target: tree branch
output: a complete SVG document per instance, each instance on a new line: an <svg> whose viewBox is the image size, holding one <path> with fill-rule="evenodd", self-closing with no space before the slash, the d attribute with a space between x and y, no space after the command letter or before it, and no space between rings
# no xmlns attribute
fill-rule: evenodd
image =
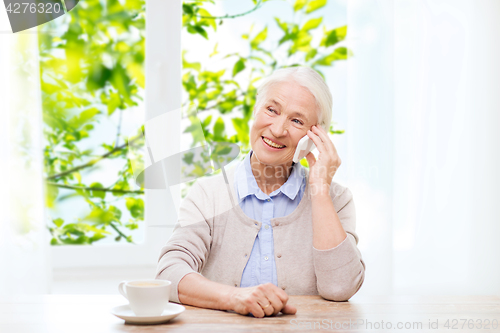
<svg viewBox="0 0 500 333"><path fill-rule="evenodd" d="M144 194L144 191L140 190L133 191L127 190L112 189L106 188L95 188L91 187L79 186L69 185L51 182L47 182L47 184L52 186L69 189L94 191L107 192L126 194Z"/></svg>
<svg viewBox="0 0 500 333"><path fill-rule="evenodd" d="M124 234L111 222L109 225L122 237L126 240L128 241L127 238L128 237ZM133 240L131 243L135 244L134 243Z"/></svg>
<svg viewBox="0 0 500 333"><path fill-rule="evenodd" d="M129 145L136 141L142 137L142 135L140 135L130 140L126 143L100 156L99 157L84 164L65 171L58 174L52 175L47 177L46 180L50 180L60 178L67 175L88 167L92 166L101 160L106 158Z"/></svg>
<svg viewBox="0 0 500 333"><path fill-rule="evenodd" d="M123 110L119 110L119 122L117 127L117 131L115 143L115 149L118 146L119 142L119 137L121 132L121 128L122 120Z"/></svg>
<svg viewBox="0 0 500 333"><path fill-rule="evenodd" d="M246 15L258 9L262 4L262 0L258 0L257 5L256 3L255 7L248 11L243 13L232 15L227 14L223 16L205 16L194 14L193 15L197 17L209 19L221 19L234 18Z"/></svg>
<svg viewBox="0 0 500 333"><path fill-rule="evenodd" d="M212 110L221 104L227 101L228 100L221 100L221 101L214 104L201 110L197 110L196 113L198 113ZM244 93L241 93L235 97L235 100L238 100L239 98L244 96Z"/></svg>

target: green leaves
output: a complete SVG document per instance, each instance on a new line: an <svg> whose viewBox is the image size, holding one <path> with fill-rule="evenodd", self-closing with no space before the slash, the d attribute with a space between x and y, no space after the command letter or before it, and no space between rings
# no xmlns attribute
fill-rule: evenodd
<svg viewBox="0 0 500 333"><path fill-rule="evenodd" d="M108 116L112 115L118 107L119 108L125 108L119 94L117 93L111 92L108 97L104 94L101 95L102 99L101 99L104 104L107 105L107 112Z"/></svg>
<svg viewBox="0 0 500 333"><path fill-rule="evenodd" d="M124 102L130 106L136 105L131 98L132 93L131 80L127 74L125 68L119 63L113 68L110 81L113 87L117 90Z"/></svg>
<svg viewBox="0 0 500 333"><path fill-rule="evenodd" d="M144 219L144 203L142 199L138 199L132 198L131 197L126 199L126 206L132 216L133 217L137 219L142 220Z"/></svg>
<svg viewBox="0 0 500 333"><path fill-rule="evenodd" d="M325 6L327 2L327 0L312 0L307 3L307 6L305 11L306 13L310 13L319 9Z"/></svg>
<svg viewBox="0 0 500 333"><path fill-rule="evenodd" d="M307 21L301 29L303 31L308 31L314 29L315 29L321 24L323 19L322 17L317 17L319 18L314 18Z"/></svg>
<svg viewBox="0 0 500 333"><path fill-rule="evenodd" d="M282 31L286 34L288 33L288 25L287 23L280 20L280 19L276 17L274 18L276 22Z"/></svg>
<svg viewBox="0 0 500 333"><path fill-rule="evenodd" d="M194 153L190 152L187 152L183 154L183 159L182 157L183 162L187 164L187 165L191 165L193 162L194 157Z"/></svg>
<svg viewBox="0 0 500 333"><path fill-rule="evenodd" d="M267 37L267 31L268 33L267 25L262 31L257 34L251 42L250 44L252 49L256 49Z"/></svg>
<svg viewBox="0 0 500 333"><path fill-rule="evenodd" d="M64 223L64 220L60 218L56 218L58 219L54 219L53 222L57 227L61 227Z"/></svg>
<svg viewBox="0 0 500 333"><path fill-rule="evenodd" d="M58 198L59 191L57 187L49 185L46 185L46 206L49 208L53 208L55 207L57 196Z"/></svg>
<svg viewBox="0 0 500 333"><path fill-rule="evenodd" d="M316 56L318 51L316 50L318 49L311 48L307 53L305 59L306 62L310 60L311 59L312 59Z"/></svg>
<svg viewBox="0 0 500 333"><path fill-rule="evenodd" d="M209 56L211 58L217 54L219 53L217 49L218 45L218 43L216 43L212 52Z"/></svg>
<svg viewBox="0 0 500 333"><path fill-rule="evenodd" d="M74 8L63 21L52 21L38 27L40 33L39 46L45 144L44 151L44 172L50 183L46 187L46 205L53 220L48 226L53 238L50 244L91 244L113 233L131 242L131 236L124 234L121 228L136 227L142 216L139 212L136 219L130 214L122 214L121 208L126 212L126 198L142 199L140 193L131 190L132 170L128 160L126 146L117 146L114 141L118 132L119 140L123 140L120 130L120 120L115 113L117 109L124 113L142 99L145 82L144 70L145 50L145 0L109 0L103 2L92 0ZM89 172L92 178L102 159L113 159L116 167L116 177L107 177L107 184L89 181ZM80 206L87 203L89 210L80 217L76 213L70 218L59 216L59 212L67 210L67 197ZM100 122L117 124L115 133L112 128L109 141L99 138L83 141L94 134L95 129L102 130ZM208 21L196 20L203 27L210 26ZM123 219L128 219L125 227Z"/></svg>
<svg viewBox="0 0 500 333"><path fill-rule="evenodd" d="M296 0L293 7L294 11L297 11L301 9L305 6L308 1L309 0Z"/></svg>
<svg viewBox="0 0 500 333"><path fill-rule="evenodd" d="M201 21L200 19L200 24L204 25L209 24L207 25L211 26L216 32L217 26L215 19L207 18L211 16L211 15L206 9L198 7L197 14L204 18Z"/></svg>
<svg viewBox="0 0 500 333"><path fill-rule="evenodd" d="M106 229L96 227L82 222L66 224L66 225L59 224L62 220L58 218L58 224L56 224L56 228L48 228L53 237L50 243L52 245L87 245L106 237L111 233L105 230Z"/></svg>
<svg viewBox="0 0 500 333"><path fill-rule="evenodd" d="M193 34L198 34L208 40L208 31L203 27L210 27L216 32L217 25L215 20L208 11L200 6L201 1L193 1L192 3L183 3L183 16L182 21L183 27L186 27L187 32Z"/></svg>
<svg viewBox="0 0 500 333"><path fill-rule="evenodd" d="M243 144L248 144L249 142L249 131L248 120L243 118L233 118L232 121L234 128L235 129L237 133L237 140Z"/></svg>
<svg viewBox="0 0 500 333"><path fill-rule="evenodd" d="M188 25L187 27L187 31L192 34L199 34L205 38L206 39L208 39L208 35L205 29L200 25Z"/></svg>
<svg viewBox="0 0 500 333"><path fill-rule="evenodd" d="M94 91L104 88L107 83L111 77L112 71L101 63L94 63L90 69L86 84L87 89Z"/></svg>
<svg viewBox="0 0 500 333"><path fill-rule="evenodd" d="M77 127L79 127L87 123L91 120L98 114L101 112L96 108L90 108L92 109L85 110L81 112L76 123Z"/></svg>
<svg viewBox="0 0 500 333"><path fill-rule="evenodd" d="M315 65L330 66L331 66L332 62L335 61L340 60L344 60L348 59L348 57L352 56L352 52L347 49L348 48L342 47L340 47L336 49L330 54L321 58L314 63Z"/></svg>
<svg viewBox="0 0 500 333"><path fill-rule="evenodd" d="M183 68L188 69L190 68L196 70L198 73L201 69L201 64L198 62L188 62L184 57L184 55L186 51L183 51L182 64Z"/></svg>
<svg viewBox="0 0 500 333"><path fill-rule="evenodd" d="M213 130L214 134L214 141L224 141L225 135L225 124L222 118L223 117L219 117L215 123L214 126Z"/></svg>
<svg viewBox="0 0 500 333"><path fill-rule="evenodd" d="M106 192L97 190L91 190L90 192L90 196L96 198L104 199L106 195ZM103 189L103 185L101 183L95 182L91 184L90 187L91 188Z"/></svg>
<svg viewBox="0 0 500 333"><path fill-rule="evenodd" d="M344 26L337 28L326 32L320 44L321 46L328 47L333 45L345 39L347 32L347 26Z"/></svg>
<svg viewBox="0 0 500 333"><path fill-rule="evenodd" d="M183 133L191 133L193 138L192 146L194 147L197 143L203 143L205 140L205 132L204 128L208 125L203 125L211 122L211 116L207 117L207 119L205 119L203 123L200 123L199 119L195 116L190 116L189 119L191 123L188 127L184 129ZM199 131L201 125L203 131Z"/></svg>
<svg viewBox="0 0 500 333"><path fill-rule="evenodd" d="M116 213L115 208L111 211L108 209L103 208L98 206L95 206L87 216L85 220L91 221L99 225L107 225L114 221L116 221Z"/></svg>
<svg viewBox="0 0 500 333"><path fill-rule="evenodd" d="M121 191L129 191L132 189L131 188L127 179L125 178L121 178L123 179L118 180L112 188L113 190L117 190L117 192L110 192L116 197L120 197L124 195L125 194ZM131 171L128 171L127 169L125 176L127 177L128 175Z"/></svg>
<svg viewBox="0 0 500 333"><path fill-rule="evenodd" d="M205 128L209 126L211 122L212 118L212 115L208 115L210 116L206 116L208 117L204 119L202 123L202 127Z"/></svg>
<svg viewBox="0 0 500 333"><path fill-rule="evenodd" d="M184 3L182 6L183 12L184 14L189 15L194 15L194 13L193 6L189 4Z"/></svg>
<svg viewBox="0 0 500 333"><path fill-rule="evenodd" d="M240 58L235 64L233 67L232 76L234 77L240 72L244 70L246 66L245 65L245 60L244 58Z"/></svg>

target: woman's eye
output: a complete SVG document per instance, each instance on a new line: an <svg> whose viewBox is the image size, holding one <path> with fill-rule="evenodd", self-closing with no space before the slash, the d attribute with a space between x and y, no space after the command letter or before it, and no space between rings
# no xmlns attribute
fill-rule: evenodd
<svg viewBox="0 0 500 333"><path fill-rule="evenodd" d="M276 111L269 107L267 109L272 112L275 112L276 114Z"/></svg>
<svg viewBox="0 0 500 333"><path fill-rule="evenodd" d="M300 121L296 119L292 120L297 122L296 123L301 125L304 124Z"/></svg>

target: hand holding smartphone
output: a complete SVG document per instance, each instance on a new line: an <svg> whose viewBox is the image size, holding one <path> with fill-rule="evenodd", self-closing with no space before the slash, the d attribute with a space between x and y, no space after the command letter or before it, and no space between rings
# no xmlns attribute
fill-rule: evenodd
<svg viewBox="0 0 500 333"><path fill-rule="evenodd" d="M316 148L315 145L308 135L305 135L299 142L298 144L293 158L293 162L297 163L303 158L310 152L314 149Z"/></svg>

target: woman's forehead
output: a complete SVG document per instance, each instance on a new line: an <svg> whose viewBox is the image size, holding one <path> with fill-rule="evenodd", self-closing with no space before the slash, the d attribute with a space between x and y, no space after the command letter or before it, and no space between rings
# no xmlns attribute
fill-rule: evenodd
<svg viewBox="0 0 500 333"><path fill-rule="evenodd" d="M292 96L298 94L306 96L307 95L314 99L314 97L309 90L309 89L303 86L292 80L288 81L280 81L273 84L269 86L267 90L267 94L274 94L278 93L283 94L288 94Z"/></svg>
<svg viewBox="0 0 500 333"><path fill-rule="evenodd" d="M298 112L310 114L316 114L316 101L314 97L308 89L293 82L280 82L270 87L265 95L264 102L280 108L289 109L290 112Z"/></svg>
<svg viewBox="0 0 500 333"><path fill-rule="evenodd" d="M274 84L267 89L266 95L267 99L277 97L288 100L294 101L298 101L306 99L311 100L315 99L311 92L307 88L300 85L292 81L288 82L279 82Z"/></svg>

